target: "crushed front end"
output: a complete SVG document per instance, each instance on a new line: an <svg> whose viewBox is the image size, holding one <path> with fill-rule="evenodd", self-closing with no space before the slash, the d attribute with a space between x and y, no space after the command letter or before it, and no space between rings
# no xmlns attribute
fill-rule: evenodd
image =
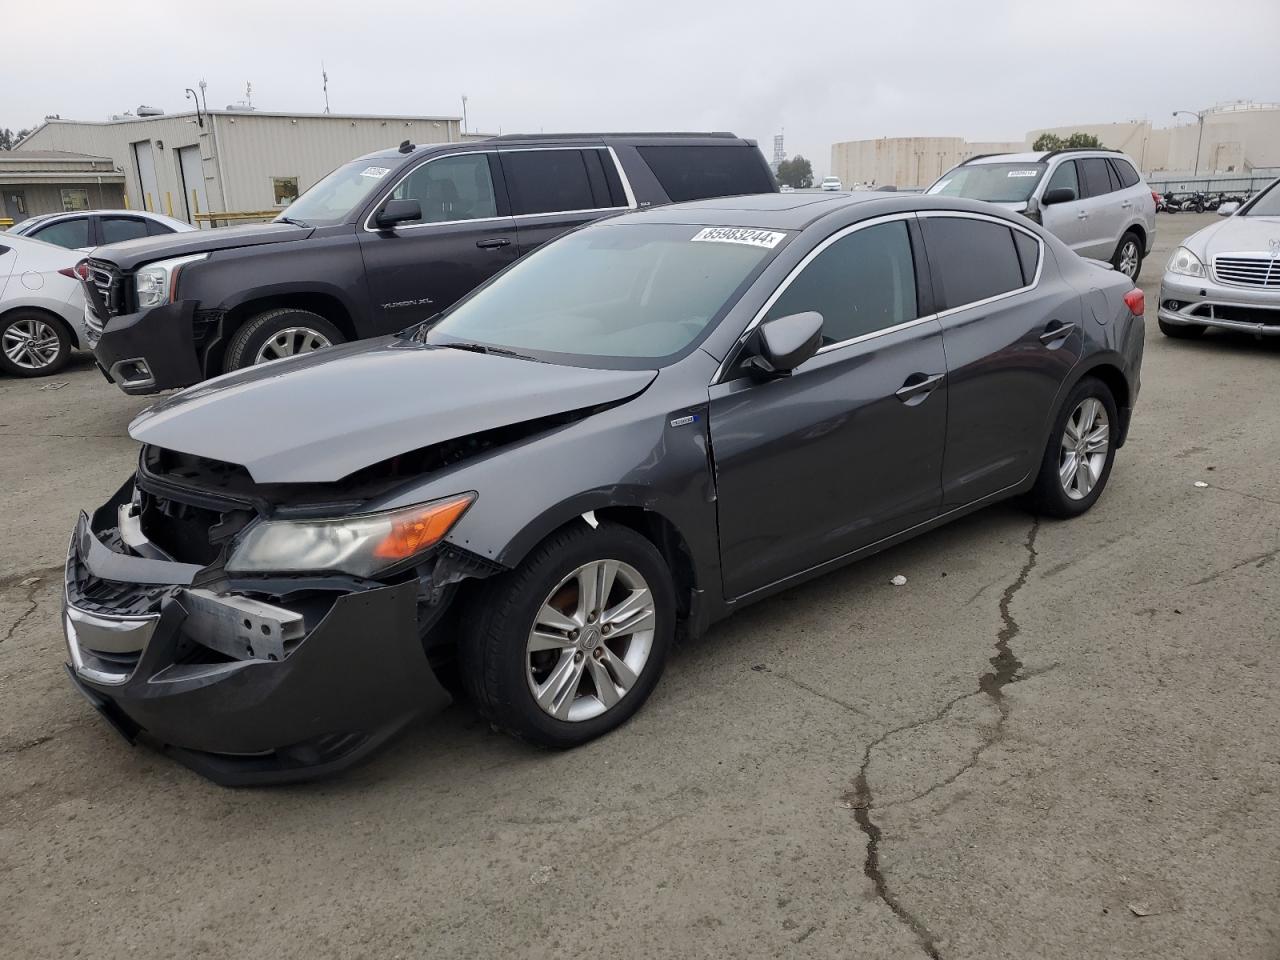
<svg viewBox="0 0 1280 960"><path fill-rule="evenodd" d="M237 574L227 564L245 533L281 516L360 515L366 491L309 484L304 492L255 486L241 467L144 447L138 474L91 516L81 514L68 550L63 621L69 657L67 670L78 690L131 742L144 739L219 784L238 785L307 779L348 766L368 754L419 715L441 709L452 700L433 669L433 650L458 580L493 573L480 561L442 548L426 551L386 573L363 577L340 571Z"/></svg>

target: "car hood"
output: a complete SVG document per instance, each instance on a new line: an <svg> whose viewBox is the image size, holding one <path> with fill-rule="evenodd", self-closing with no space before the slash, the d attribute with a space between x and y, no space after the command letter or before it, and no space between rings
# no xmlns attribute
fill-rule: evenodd
<svg viewBox="0 0 1280 960"><path fill-rule="evenodd" d="M1211 258L1230 253L1252 253L1267 256L1272 255L1271 243L1280 240L1280 217L1250 216L1232 216L1202 230L1183 243L1199 256Z"/></svg>
<svg viewBox="0 0 1280 960"><path fill-rule="evenodd" d="M178 393L143 412L130 424L130 435L139 442L244 466L257 483L331 482L396 455L479 432L629 399L642 392L656 376L656 370L612 370L565 366L428 345L397 336L336 347L227 374Z"/></svg>
<svg viewBox="0 0 1280 960"><path fill-rule="evenodd" d="M91 252L93 258L113 263L122 270L129 271L149 262L199 253L305 239L316 229L284 223L264 223L147 237L101 246Z"/></svg>

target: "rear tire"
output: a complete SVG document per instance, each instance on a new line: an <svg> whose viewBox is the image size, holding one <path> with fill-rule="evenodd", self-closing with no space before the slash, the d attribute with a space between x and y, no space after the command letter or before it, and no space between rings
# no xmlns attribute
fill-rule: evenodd
<svg viewBox="0 0 1280 960"><path fill-rule="evenodd" d="M1037 513L1060 518L1070 518L1082 514L1092 507L1106 486L1114 461L1117 440L1119 436L1119 418L1113 395L1105 383L1087 375L1073 388L1054 423L1035 485L1031 493L1031 502Z"/></svg>
<svg viewBox="0 0 1280 960"><path fill-rule="evenodd" d="M36 310L18 309L0 319L0 369L13 376L31 378L51 375L62 369L69 360L71 349L70 335L63 324L48 314Z"/></svg>
<svg viewBox="0 0 1280 960"><path fill-rule="evenodd" d="M622 525L603 523L593 529L584 520L552 534L513 572L486 581L471 601L466 615L471 625L459 641L459 664L462 681L481 713L494 725L528 742L554 748L571 748L607 733L623 723L642 706L658 682L674 635L676 613L675 596L668 568L655 546L640 534ZM594 564L612 564L612 587L604 598L593 602ZM628 624L646 624L652 628L628 630Z"/></svg>
<svg viewBox="0 0 1280 960"><path fill-rule="evenodd" d="M1136 233L1128 231L1121 238L1111 260L1113 267L1126 276L1136 284L1142 266L1143 258L1142 242Z"/></svg>
<svg viewBox="0 0 1280 960"><path fill-rule="evenodd" d="M285 307L266 311L247 320L232 337L228 346L224 363L224 371L238 370L262 362L345 342L345 337L331 322L311 311Z"/></svg>
<svg viewBox="0 0 1280 960"><path fill-rule="evenodd" d="M1159 328L1164 335L1174 339L1196 339L1205 333L1206 328L1202 325L1185 325L1168 323L1162 319L1158 319Z"/></svg>

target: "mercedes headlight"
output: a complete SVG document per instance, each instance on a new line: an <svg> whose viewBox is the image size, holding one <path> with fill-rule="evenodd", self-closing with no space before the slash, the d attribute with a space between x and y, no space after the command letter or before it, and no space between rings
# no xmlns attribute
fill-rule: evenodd
<svg viewBox="0 0 1280 960"><path fill-rule="evenodd" d="M187 265L207 258L209 253L201 253L192 255L164 260L149 264L137 271L135 278L135 285L139 308L155 307L175 299L178 276L182 268Z"/></svg>
<svg viewBox="0 0 1280 960"><path fill-rule="evenodd" d="M1179 246L1175 250L1166 267L1167 272L1195 278L1204 278L1208 275L1201 260L1185 246Z"/></svg>
<svg viewBox="0 0 1280 960"><path fill-rule="evenodd" d="M225 566L232 573L289 573L339 571L362 577L372 577L420 554L439 543L477 497L471 492L379 513L357 515L345 518L268 521L252 527L237 546Z"/></svg>

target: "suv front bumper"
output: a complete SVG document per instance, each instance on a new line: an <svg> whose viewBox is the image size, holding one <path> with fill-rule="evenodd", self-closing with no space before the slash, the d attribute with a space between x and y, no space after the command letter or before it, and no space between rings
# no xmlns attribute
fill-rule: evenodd
<svg viewBox="0 0 1280 960"><path fill-rule="evenodd" d="M1280 288L1259 289L1221 284L1209 278L1195 278L1165 272L1161 282L1158 309L1158 318L1165 324L1213 327L1251 334L1257 337L1280 336Z"/></svg>
<svg viewBox="0 0 1280 960"><path fill-rule="evenodd" d="M68 671L75 686L130 743L143 738L213 781L227 786L298 781L342 769L364 757L421 714L443 708L452 701L429 667L418 632L416 581L341 594L314 626L301 630L302 621L290 608L191 586L198 567L118 552L102 541L82 513L69 547L64 598L63 624L69 656ZM235 649L240 625L262 641L262 649L234 657L212 651L198 639L220 629L219 649ZM292 620L295 630L287 646L263 637L279 622Z"/></svg>
<svg viewBox="0 0 1280 960"><path fill-rule="evenodd" d="M204 379L194 340L195 300L169 303L134 313L113 316L104 323L92 347L97 363L108 379L128 394L141 395L192 385Z"/></svg>

